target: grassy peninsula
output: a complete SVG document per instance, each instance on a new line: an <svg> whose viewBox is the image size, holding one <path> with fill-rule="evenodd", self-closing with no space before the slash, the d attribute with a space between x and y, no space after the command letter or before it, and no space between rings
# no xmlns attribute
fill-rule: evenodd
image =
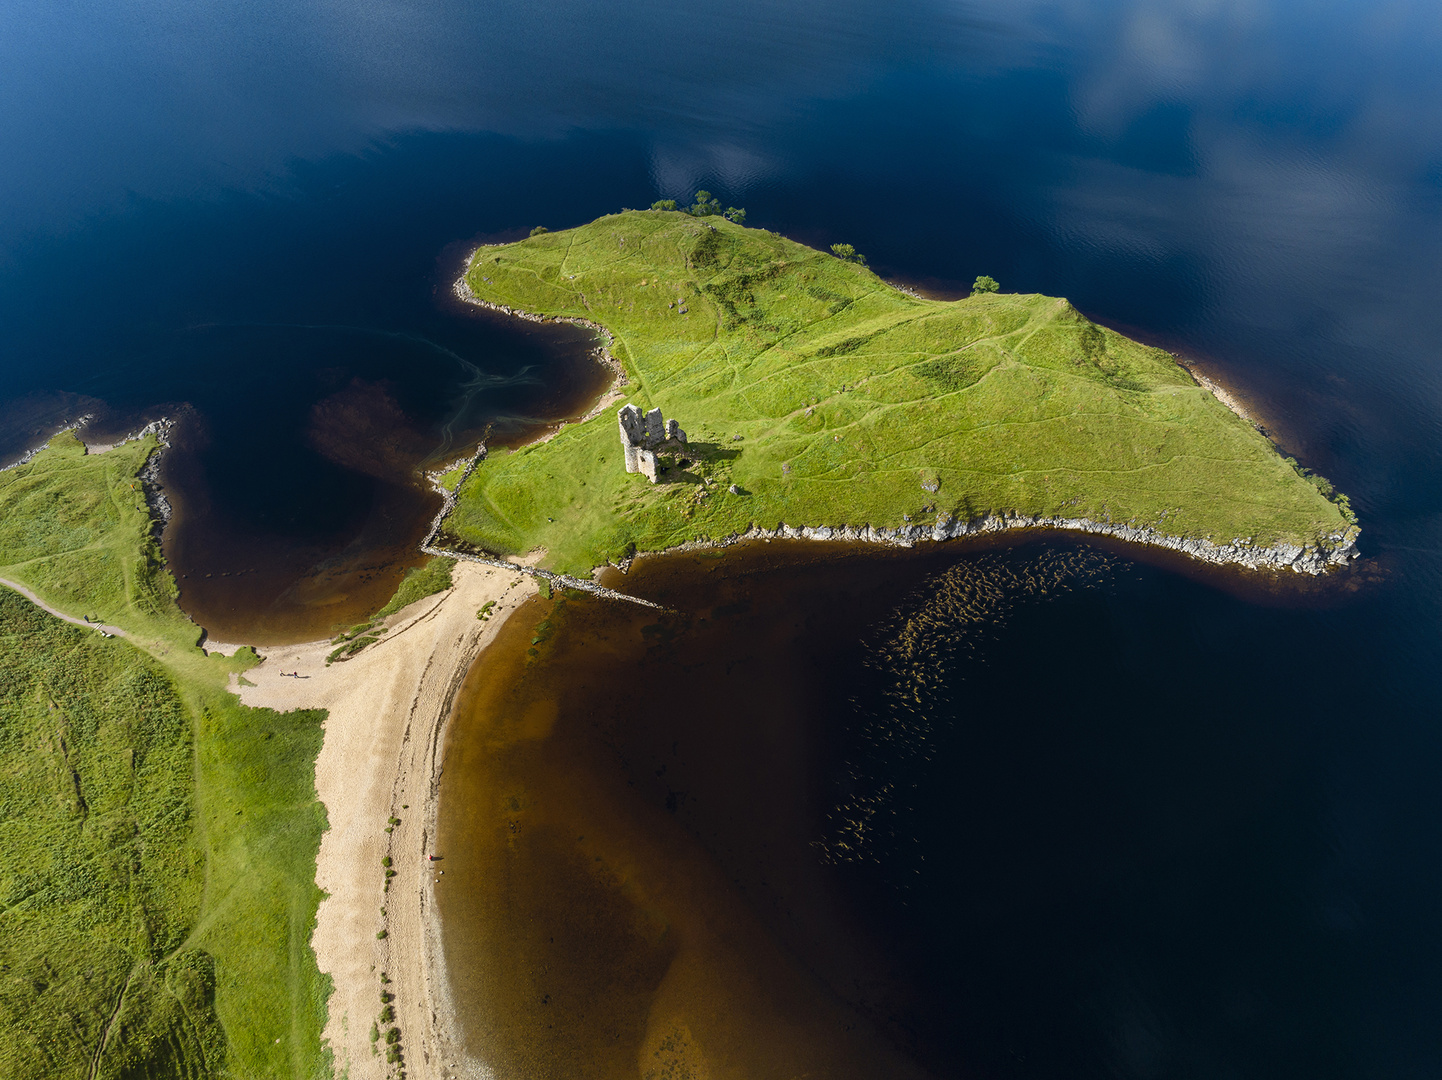
<svg viewBox="0 0 1442 1080"><path fill-rule="evenodd" d="M504 555L546 548L546 566L576 574L628 554L778 526L924 526L1001 514L1114 523L1212 543L1330 549L1345 548L1357 531L1345 503L1332 502L1330 485L1299 470L1165 354L1092 323L1063 298L987 293L950 303L915 298L891 287L862 265L718 217L654 209L611 215L580 227L476 251L463 279L476 300L520 312L595 322L613 335L612 353L627 373L626 400L677 419L690 436L689 448L656 486L624 472L613 410L538 444L489 456L463 486L443 532L452 540Z"/></svg>
<svg viewBox="0 0 1442 1080"><path fill-rule="evenodd" d="M58 610L115 625L126 636L109 638L48 615L7 589L0 589L0 1003L0 1073L7 1077L316 1077L329 1072L321 1037L328 989L308 945L319 896L313 872L325 815L315 796L313 764L321 743L323 713L246 708L225 689L229 675L255 663L254 653L207 657L196 645L198 630L175 606L175 584L161 561L138 474L158 445L153 435L93 456L67 432L31 461L0 473L0 577L21 584Z"/></svg>

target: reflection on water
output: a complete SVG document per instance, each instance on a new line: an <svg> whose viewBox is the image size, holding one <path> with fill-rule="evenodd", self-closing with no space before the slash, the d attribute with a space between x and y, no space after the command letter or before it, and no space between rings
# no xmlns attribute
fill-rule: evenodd
<svg viewBox="0 0 1442 1080"><path fill-rule="evenodd" d="M955 698L965 693L968 670L985 662L987 643L1002 632L1015 605L1054 599L1077 588L1098 587L1110 580L1115 560L1092 548L1043 550L1023 559L986 555L965 559L933 575L867 633L861 656L866 688L850 698L847 714L840 724L852 756L845 764L845 795L828 813L827 833L816 845L819 857L831 863L869 862L886 865L894 876L907 861L918 876L925 857L906 828L905 781L897 778L933 762L939 750L936 727L955 711Z"/></svg>

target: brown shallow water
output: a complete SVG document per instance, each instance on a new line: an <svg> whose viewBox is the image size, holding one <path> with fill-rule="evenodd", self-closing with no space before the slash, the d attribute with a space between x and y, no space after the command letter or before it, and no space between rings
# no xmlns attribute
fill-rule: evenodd
<svg viewBox="0 0 1442 1080"><path fill-rule="evenodd" d="M1125 873L1098 872L1086 854L1121 847L1121 864L1162 808L1115 817L1117 791L1199 761L1191 723L1155 724L1094 687L1096 673L1127 659L1139 698L1177 708L1176 689L1204 678L1174 612L1244 597L1258 619L1329 608L1356 583L1210 568L1158 551L1040 531L898 550L782 541L642 560L606 583L667 606L666 613L580 596L535 601L518 611L470 673L449 732L437 839L445 870L437 886L447 966L466 1049L504 1078L1001 1076L1048 1069L1084 1052L1092 990L1069 1003L1061 989L1111 961L1056 962L1105 939L1088 922ZM1119 645L1151 622L1168 628L1133 646ZM1212 705L1199 704L1206 739L1217 739Z"/></svg>
<svg viewBox="0 0 1442 1080"><path fill-rule="evenodd" d="M616 584L675 609L667 614L589 599L535 601L516 615L470 675L451 728L438 832L446 872L438 887L448 969L468 1050L505 1077L922 1076L900 1047L912 1039L906 1018L916 1008L881 944L846 901L840 878L817 850L828 808L828 720L836 709L837 666L850 664L857 634L907 589L956 558L955 550L889 553L780 543L640 562Z"/></svg>

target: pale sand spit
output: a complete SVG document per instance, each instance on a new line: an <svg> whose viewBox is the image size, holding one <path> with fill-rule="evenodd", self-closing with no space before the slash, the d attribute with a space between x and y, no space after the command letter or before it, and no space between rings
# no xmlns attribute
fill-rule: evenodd
<svg viewBox="0 0 1442 1080"><path fill-rule="evenodd" d="M534 577L459 561L450 591L417 602L386 621L390 632L350 660L326 666L325 657L335 648L329 641L263 649L265 662L243 675L254 686L232 685L246 704L276 709L323 708L329 711L316 768L316 787L330 820L320 846L316 880L325 893L312 943L320 969L334 980L325 1036L335 1056L335 1074L354 1080L380 1080L387 1075L383 1041L376 1053L368 1035L381 1009L380 991L393 994L408 1080L458 1075L449 1065L464 1060L448 1034L452 1012L446 992L432 889L445 863L431 861L444 734L454 698L471 665L513 611L537 591ZM389 855L396 874L385 892L383 859ZM487 621L476 616L487 601L496 602ZM390 834L385 831L391 816L401 819ZM381 971L392 981L382 987Z"/></svg>

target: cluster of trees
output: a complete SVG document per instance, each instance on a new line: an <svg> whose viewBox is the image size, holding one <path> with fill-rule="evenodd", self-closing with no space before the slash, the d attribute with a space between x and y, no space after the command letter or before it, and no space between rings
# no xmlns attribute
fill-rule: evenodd
<svg viewBox="0 0 1442 1080"><path fill-rule="evenodd" d="M995 293L999 291L999 283L993 277L986 275L981 275L976 278L972 288L972 294L973 296L985 293Z"/></svg>
<svg viewBox="0 0 1442 1080"><path fill-rule="evenodd" d="M844 261L854 262L865 267L866 263L865 256L857 252L853 245L842 243L831 244L830 249L834 256Z"/></svg>
<svg viewBox="0 0 1442 1080"><path fill-rule="evenodd" d="M695 201L691 206L679 208L683 212L697 217L722 216L737 224L744 224L746 212L743 208L729 207L723 211L719 200L713 197L709 191L700 190L695 193ZM676 211L679 207L675 199L666 199L653 202L650 209L657 210Z"/></svg>

